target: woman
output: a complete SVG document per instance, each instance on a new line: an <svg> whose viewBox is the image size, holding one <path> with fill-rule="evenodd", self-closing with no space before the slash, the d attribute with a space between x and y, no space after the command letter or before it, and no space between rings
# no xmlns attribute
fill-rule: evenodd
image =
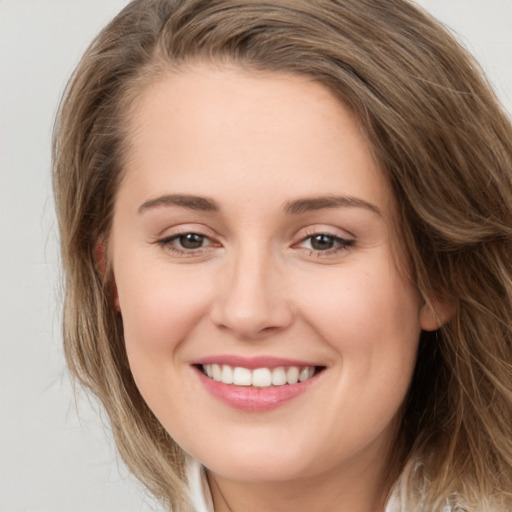
<svg viewBox="0 0 512 512"><path fill-rule="evenodd" d="M140 0L130 3L96 39L75 72L62 105L55 134L54 183L67 279L64 330L66 352L71 371L101 399L109 415L119 451L132 471L172 510L259 511L358 511L509 510L512 504L512 403L511 366L512 128L474 62L440 25L408 2L361 0L196 1Z"/></svg>

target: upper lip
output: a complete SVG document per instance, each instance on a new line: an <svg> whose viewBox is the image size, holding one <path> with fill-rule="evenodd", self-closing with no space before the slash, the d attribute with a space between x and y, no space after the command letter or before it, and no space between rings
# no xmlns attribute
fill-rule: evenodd
<svg viewBox="0 0 512 512"><path fill-rule="evenodd" d="M209 356L193 361L193 365L202 365L211 364L228 365L234 367L241 367L249 369L287 367L291 366L304 367L322 366L314 362L288 358L261 355L263 356L248 357L233 355L215 355L213 356Z"/></svg>

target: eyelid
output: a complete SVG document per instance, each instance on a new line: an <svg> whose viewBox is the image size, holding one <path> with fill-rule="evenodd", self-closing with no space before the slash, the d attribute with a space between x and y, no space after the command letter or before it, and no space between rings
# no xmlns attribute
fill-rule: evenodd
<svg viewBox="0 0 512 512"><path fill-rule="evenodd" d="M153 241L154 244L160 246L164 249L178 256L187 257L199 256L203 254L207 254L211 249L222 247L222 243L219 241L219 237L209 228L200 224L181 224L171 228L167 228L157 235ZM193 249L180 248L173 245L173 241L188 234L197 234L211 242L206 246Z"/></svg>
<svg viewBox="0 0 512 512"><path fill-rule="evenodd" d="M162 230L162 234L156 236L153 243L162 247L170 252L182 257L207 255L214 249L218 249L224 245L219 236L212 230L203 224L181 224ZM306 251L311 256L321 257L334 256L340 253L345 252L355 245L356 241L355 237L347 231L332 226L320 225L312 225L298 231L295 237L295 242L291 243L291 248L300 251ZM195 234L199 235L207 242L206 245L195 248L180 247L175 241L188 234ZM315 236L319 236L323 235L333 240L333 247L322 248L306 247L303 245L309 240L313 240Z"/></svg>
<svg viewBox="0 0 512 512"><path fill-rule="evenodd" d="M345 229L338 228L334 226L322 224L313 224L315 225L308 226L299 230L294 238L299 241L301 241L305 239L313 236L322 234L330 236L346 241L356 241L356 236L352 233Z"/></svg>
<svg viewBox="0 0 512 512"><path fill-rule="evenodd" d="M207 237L212 238L219 238L215 231L205 225L201 223L196 223L192 222L190 223L177 223L174 225L168 225L163 229L159 230L154 237L155 241L158 239L163 239L182 234L190 233L194 233L201 234Z"/></svg>
<svg viewBox="0 0 512 512"><path fill-rule="evenodd" d="M355 240L351 239L344 238L342 237L328 232L322 231L308 235L299 240L298 244L302 243L306 241L314 238L318 236L325 236L331 238L335 241L347 246L355 244ZM327 252L327 250L323 251L318 249L319 252Z"/></svg>
<svg viewBox="0 0 512 512"><path fill-rule="evenodd" d="M307 251L309 256L317 258L333 256L339 256L343 253L348 251L356 244L356 238L346 230L342 234L340 228L335 228L331 226L319 225L312 226L309 226L303 230L299 231L298 240L291 247L297 250ZM316 249L312 247L309 248L301 246L308 240L312 240L315 236L319 236L323 235L333 239L335 243L334 247L323 249ZM348 238L344 233L349 234Z"/></svg>

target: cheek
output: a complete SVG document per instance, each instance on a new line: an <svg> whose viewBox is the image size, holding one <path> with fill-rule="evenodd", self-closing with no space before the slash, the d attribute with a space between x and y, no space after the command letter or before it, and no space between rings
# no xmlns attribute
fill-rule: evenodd
<svg viewBox="0 0 512 512"><path fill-rule="evenodd" d="M361 386L378 386L384 383L393 383L402 388L407 387L414 367L420 331L419 317L420 299L413 287L402 280L391 262L383 258L381 263L373 266L366 263L360 266L351 267L349 272L343 272L336 278L319 279L319 275L309 283L307 296L303 295L303 312L308 321L341 358L344 370L343 378L348 377L359 380Z"/></svg>
<svg viewBox="0 0 512 512"><path fill-rule="evenodd" d="M210 292L207 280L202 276L193 277L187 268L174 268L165 263L149 265L119 265L115 268L126 350L131 371L138 388L148 405L164 425L175 425L176 421L172 411L181 410L180 423L191 424L187 419L187 392L191 392L179 383L186 382L183 373L189 366L183 364L183 352L181 348L197 329L206 314L210 300Z"/></svg>
<svg viewBox="0 0 512 512"><path fill-rule="evenodd" d="M411 286L407 286L397 274L386 267L373 269L365 264L365 270L359 272L354 268L338 280L310 282L309 302L303 301L305 314L309 323L331 347L337 356L338 365L333 365L337 374L325 411L331 411L330 436L339 440L341 447L348 438L352 447L363 446L371 439L388 430L400 408L408 390L414 369L420 331L419 322L419 298ZM326 459L335 455L324 452Z"/></svg>
<svg viewBox="0 0 512 512"><path fill-rule="evenodd" d="M116 272L116 280L127 349L129 356L137 354L148 359L153 353L157 358L164 353L171 354L194 329L207 312L211 294L208 280L196 270L193 272L186 268L175 268L165 263L161 264L145 265L143 273L135 268L122 268Z"/></svg>

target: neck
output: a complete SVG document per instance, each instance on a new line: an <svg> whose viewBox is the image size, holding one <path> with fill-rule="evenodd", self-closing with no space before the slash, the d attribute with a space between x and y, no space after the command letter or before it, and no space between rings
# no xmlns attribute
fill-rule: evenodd
<svg viewBox="0 0 512 512"><path fill-rule="evenodd" d="M389 487L389 480L383 471L384 467L376 467L376 464L363 467L344 468L341 472L339 467L312 477L282 482L242 482L224 478L212 473L208 474L215 512L276 512L304 512L314 510L320 512L384 512L385 502Z"/></svg>

